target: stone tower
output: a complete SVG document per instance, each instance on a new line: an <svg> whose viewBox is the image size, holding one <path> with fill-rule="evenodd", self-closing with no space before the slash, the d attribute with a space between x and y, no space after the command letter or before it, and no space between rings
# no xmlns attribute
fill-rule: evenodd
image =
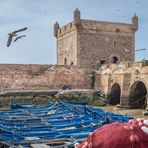
<svg viewBox="0 0 148 148"><path fill-rule="evenodd" d="M137 31L138 27L138 18L135 14L132 18L132 23L126 24L128 23L118 23L101 21L89 20L81 19L81 15L79 10L77 9L76 9L73 14L73 21L68 24L64 26L60 27L58 23L57 22L54 26L54 34L57 40L57 64L60 65L77 65L81 67L82 68L95 68L97 64L115 63L129 61L134 61L135 53L134 55L135 45L135 32Z"/></svg>

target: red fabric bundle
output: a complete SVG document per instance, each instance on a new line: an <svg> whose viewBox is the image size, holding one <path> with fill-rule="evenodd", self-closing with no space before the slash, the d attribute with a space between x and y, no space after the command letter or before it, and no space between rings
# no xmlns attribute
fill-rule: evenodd
<svg viewBox="0 0 148 148"><path fill-rule="evenodd" d="M141 120L132 120L126 123L114 123L102 126L103 127L99 128L89 135L89 137L83 141L83 142L78 145L78 148L148 148L148 135L147 128L148 130L148 125L144 125L143 119L139 119ZM146 131L143 130L147 129L146 130Z"/></svg>

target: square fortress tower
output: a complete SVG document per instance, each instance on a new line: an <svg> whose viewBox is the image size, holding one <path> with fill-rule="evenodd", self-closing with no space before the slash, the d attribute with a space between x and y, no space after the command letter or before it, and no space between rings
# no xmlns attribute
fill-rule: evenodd
<svg viewBox="0 0 148 148"><path fill-rule="evenodd" d="M134 55L135 45L135 33L138 29L138 18L135 14L132 18L132 22L130 24L122 23L107 22L101 21L87 20L81 19L80 14L80 12L77 8L74 12L73 17L73 21L66 25L62 27L61 28L57 22L56 22L54 26L54 34L57 40L57 64L60 65L77 65L83 68L88 68L92 69L92 68L96 67L97 64L115 63L127 61L134 61L135 53Z"/></svg>

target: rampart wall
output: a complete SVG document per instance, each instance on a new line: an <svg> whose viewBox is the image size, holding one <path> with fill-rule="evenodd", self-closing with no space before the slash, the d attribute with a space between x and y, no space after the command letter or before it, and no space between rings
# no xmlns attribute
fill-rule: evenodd
<svg viewBox="0 0 148 148"><path fill-rule="evenodd" d="M43 90L58 89L62 89L63 85L67 85L74 89L77 88L81 88L79 89L86 88L90 88L90 80L87 75L85 70L77 68L78 67L72 66L74 67L66 66L68 67L53 65L15 65L4 64L0 65L0 91L3 92L7 91L24 90Z"/></svg>

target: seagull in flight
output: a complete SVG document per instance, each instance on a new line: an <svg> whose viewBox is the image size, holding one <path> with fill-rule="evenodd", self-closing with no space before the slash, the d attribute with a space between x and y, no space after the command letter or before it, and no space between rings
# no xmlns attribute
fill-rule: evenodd
<svg viewBox="0 0 148 148"><path fill-rule="evenodd" d="M146 48L140 48L142 49L137 49L131 52L133 53L138 52L136 51L146 50ZM132 51L126 48L124 48L125 52L129 52Z"/></svg>
<svg viewBox="0 0 148 148"><path fill-rule="evenodd" d="M15 42L19 39L23 38L21 37L26 37L26 35L22 35L17 37L16 37L14 41Z"/></svg>
<svg viewBox="0 0 148 148"><path fill-rule="evenodd" d="M12 41L13 37L17 36L17 33L23 31L27 30L27 27L20 29L12 32L7 35L9 35L7 43L7 47L9 47Z"/></svg>

